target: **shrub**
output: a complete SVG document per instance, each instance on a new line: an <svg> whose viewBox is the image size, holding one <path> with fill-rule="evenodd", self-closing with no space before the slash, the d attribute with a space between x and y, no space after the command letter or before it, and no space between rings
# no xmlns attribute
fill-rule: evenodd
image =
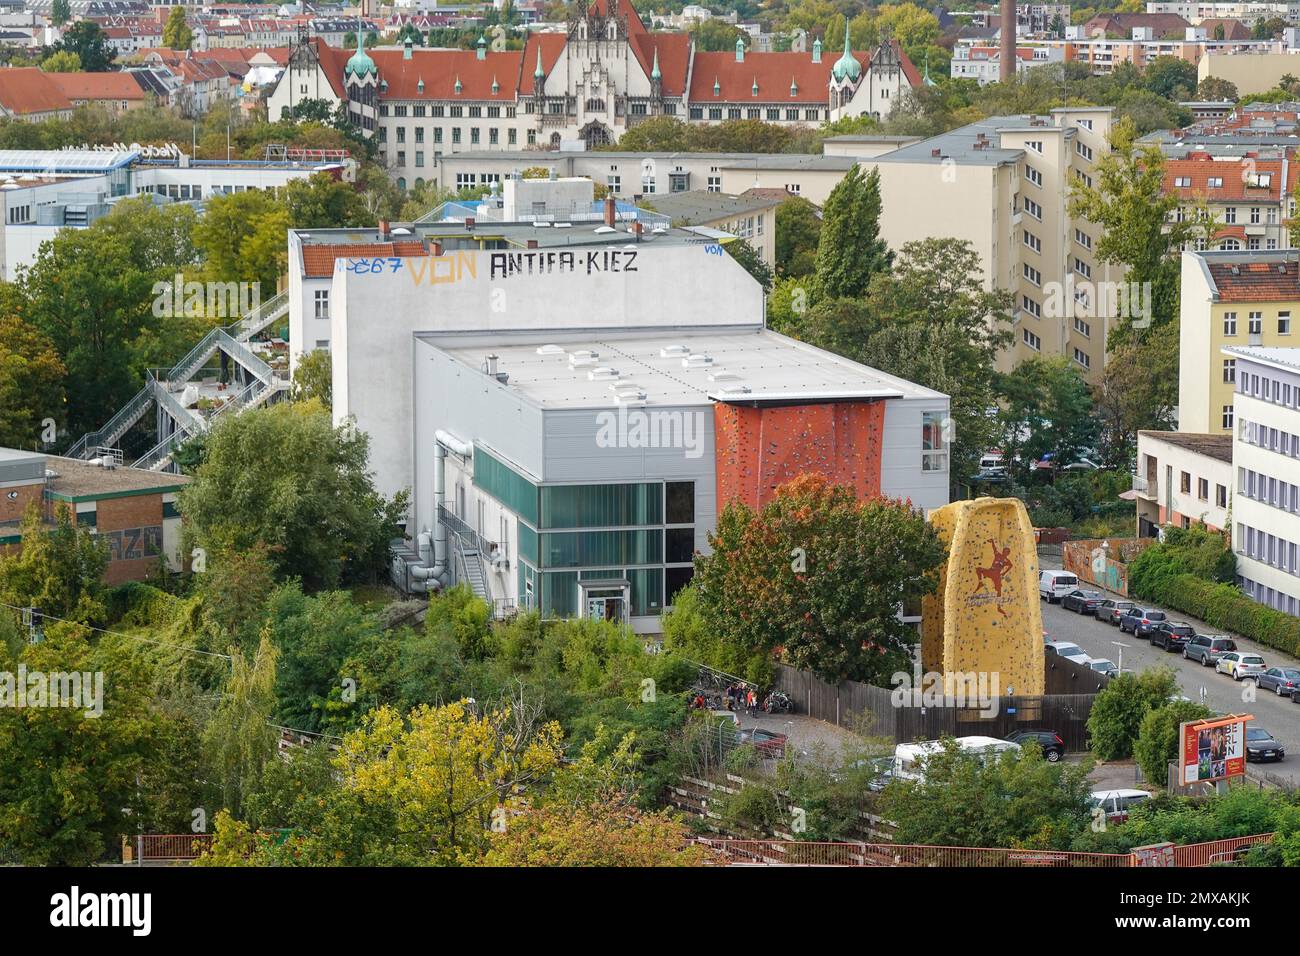
<svg viewBox="0 0 1300 956"><path fill-rule="evenodd" d="M1163 706L1176 691L1177 683L1172 669L1162 667L1136 675L1125 673L1112 680L1094 701L1087 723L1091 750L1101 761L1121 760L1133 755L1134 742L1139 735L1141 724L1148 711Z"/></svg>
<svg viewBox="0 0 1300 956"><path fill-rule="evenodd" d="M1146 779L1157 786L1166 779L1168 764L1178 756L1180 724L1186 721L1198 720L1211 716L1211 711L1199 703L1188 701L1174 701L1165 705L1149 709L1141 721L1137 738L1133 745L1134 756Z"/></svg>

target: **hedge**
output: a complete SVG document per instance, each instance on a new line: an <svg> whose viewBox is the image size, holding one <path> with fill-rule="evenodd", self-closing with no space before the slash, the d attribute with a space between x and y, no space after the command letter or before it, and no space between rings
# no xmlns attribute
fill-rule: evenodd
<svg viewBox="0 0 1300 956"><path fill-rule="evenodd" d="M1213 627L1234 633L1274 649L1300 657L1300 619L1268 607L1249 598L1234 585L1209 581L1190 573L1161 573L1161 569L1135 579L1130 575L1130 593L1136 597L1149 600L1204 621Z"/></svg>

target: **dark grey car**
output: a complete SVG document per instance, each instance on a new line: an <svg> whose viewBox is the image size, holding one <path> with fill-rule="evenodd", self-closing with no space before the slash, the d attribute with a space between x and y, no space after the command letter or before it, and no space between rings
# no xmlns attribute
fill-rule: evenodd
<svg viewBox="0 0 1300 956"><path fill-rule="evenodd" d="M1108 599L1098 606L1096 613L1096 619L1113 626L1118 626L1122 615L1136 606L1133 601Z"/></svg>
<svg viewBox="0 0 1300 956"><path fill-rule="evenodd" d="M1224 635L1202 635L1198 634L1187 642L1183 650L1183 655L1185 659L1199 662L1203 666L1212 666L1216 664L1220 656L1225 653L1236 651L1237 647L1232 639Z"/></svg>
<svg viewBox="0 0 1300 956"><path fill-rule="evenodd" d="M1258 690L1273 690L1277 696L1290 696L1300 685L1300 669L1289 667L1270 667L1266 672L1255 679Z"/></svg>
<svg viewBox="0 0 1300 956"><path fill-rule="evenodd" d="M1148 609L1135 606L1123 615L1120 622L1120 631L1131 633L1136 637L1149 638L1154 627L1167 618L1165 612L1154 609Z"/></svg>

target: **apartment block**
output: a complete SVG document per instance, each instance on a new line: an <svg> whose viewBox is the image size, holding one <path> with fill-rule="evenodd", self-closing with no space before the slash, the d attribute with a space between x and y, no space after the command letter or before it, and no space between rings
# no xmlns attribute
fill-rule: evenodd
<svg viewBox="0 0 1300 956"><path fill-rule="evenodd" d="M1229 346L1222 353L1236 363L1236 425L1233 435L1233 464L1236 470L1236 495L1232 511L1239 587L1253 599L1290 614L1300 614L1300 348Z"/></svg>
<svg viewBox="0 0 1300 956"><path fill-rule="evenodd" d="M1231 511L1233 479L1231 435L1178 432L1142 431L1138 435L1138 469L1134 489L1137 505L1138 534L1142 537L1154 536L1160 526L1169 525L1186 528L1198 523L1215 532L1227 529Z"/></svg>
<svg viewBox="0 0 1300 956"><path fill-rule="evenodd" d="M1282 250L1274 252L1184 252L1182 256L1180 322L1179 424L1181 431L1230 434L1234 425L1234 399L1238 373L1236 357L1222 351L1229 346L1287 347L1295 343L1294 322L1300 314L1300 250Z"/></svg>
<svg viewBox="0 0 1300 956"><path fill-rule="evenodd" d="M1062 355L1074 362L1089 381L1098 381L1104 367L1106 338L1128 302L1122 294L1123 268L1103 263L1095 255L1100 228L1070 214L1068 199L1074 182L1092 183L1098 161L1107 153L1113 111L1100 106L1053 110L1049 116L1007 116L990 118L870 159L880 173L883 209L880 232L894 250L911 241L940 236L968 240L986 267L984 288L1010 290L1015 296L1015 344L1001 357L1003 371L1031 355Z"/></svg>

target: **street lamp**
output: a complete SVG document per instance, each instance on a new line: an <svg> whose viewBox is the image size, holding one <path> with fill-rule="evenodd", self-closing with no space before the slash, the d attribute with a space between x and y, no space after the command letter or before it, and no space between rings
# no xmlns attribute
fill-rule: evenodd
<svg viewBox="0 0 1300 956"><path fill-rule="evenodd" d="M1119 641L1111 641L1112 645L1118 648L1118 653L1117 670L1122 673L1123 671L1123 649L1131 645Z"/></svg>

